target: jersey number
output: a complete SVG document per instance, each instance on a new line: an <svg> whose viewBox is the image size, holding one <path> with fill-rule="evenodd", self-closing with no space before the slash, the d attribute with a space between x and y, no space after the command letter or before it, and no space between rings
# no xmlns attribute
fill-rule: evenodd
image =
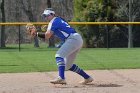
<svg viewBox="0 0 140 93"><path fill-rule="evenodd" d="M62 20L61 22L67 25L65 26L70 28L70 25L66 22Z"/></svg>

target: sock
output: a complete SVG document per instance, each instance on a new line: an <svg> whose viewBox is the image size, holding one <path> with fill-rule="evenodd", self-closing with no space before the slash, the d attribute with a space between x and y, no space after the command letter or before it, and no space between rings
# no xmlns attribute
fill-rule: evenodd
<svg viewBox="0 0 140 93"><path fill-rule="evenodd" d="M65 66L58 66L59 76L62 78L60 79L65 79L64 73L65 69Z"/></svg>
<svg viewBox="0 0 140 93"><path fill-rule="evenodd" d="M59 75L61 79L65 79L64 73L65 69L65 66L64 59L60 57L56 57L56 63L57 61Z"/></svg>
<svg viewBox="0 0 140 93"><path fill-rule="evenodd" d="M86 72L85 72L81 69L75 64L73 64L71 68L68 70L75 72L84 78L87 79L90 77L87 73L86 75Z"/></svg>

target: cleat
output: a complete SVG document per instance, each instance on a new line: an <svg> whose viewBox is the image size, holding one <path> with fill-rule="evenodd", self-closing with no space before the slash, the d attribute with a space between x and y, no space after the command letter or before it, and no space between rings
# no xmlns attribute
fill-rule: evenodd
<svg viewBox="0 0 140 93"><path fill-rule="evenodd" d="M65 79L61 79L59 76L57 79L49 81L51 82L49 83L56 84L61 84L64 85L62 84L66 85L66 83Z"/></svg>
<svg viewBox="0 0 140 93"><path fill-rule="evenodd" d="M79 83L84 85L86 85L84 84L90 83L94 80L93 79L92 77L87 78L89 79L85 79Z"/></svg>

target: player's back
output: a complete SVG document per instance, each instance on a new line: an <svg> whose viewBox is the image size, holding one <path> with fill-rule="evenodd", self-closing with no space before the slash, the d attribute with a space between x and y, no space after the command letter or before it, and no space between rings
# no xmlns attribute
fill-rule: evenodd
<svg viewBox="0 0 140 93"><path fill-rule="evenodd" d="M55 17L50 23L51 23L51 32L52 30L54 34L64 40L65 39L72 33L76 33L75 29L72 28L66 21L59 17Z"/></svg>

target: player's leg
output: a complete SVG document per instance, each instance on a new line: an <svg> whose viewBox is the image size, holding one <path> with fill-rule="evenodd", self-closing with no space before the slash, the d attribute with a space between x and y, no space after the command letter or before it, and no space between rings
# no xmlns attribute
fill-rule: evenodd
<svg viewBox="0 0 140 93"><path fill-rule="evenodd" d="M76 50L74 49L78 49L77 48L76 44L75 43L77 42L74 40L75 41L72 40L70 39L66 41L60 48L57 52L55 56L57 65L58 65L58 68L59 78L57 79L49 81L54 84L59 84L66 83L65 80L65 62L64 58L70 54L72 52ZM74 44L73 42L74 42L75 42Z"/></svg>
<svg viewBox="0 0 140 93"><path fill-rule="evenodd" d="M55 79L50 81L50 83L57 84L66 84L64 72L65 70L65 65L64 58L60 57L56 57L56 61L58 66L59 77Z"/></svg>
<svg viewBox="0 0 140 93"><path fill-rule="evenodd" d="M79 49L75 51L66 57L65 57L64 61L65 59L65 69L68 70L69 70L74 62L75 59L77 54L79 51Z"/></svg>
<svg viewBox="0 0 140 93"><path fill-rule="evenodd" d="M72 66L69 70L74 72L78 74L84 78L84 80L79 83L84 84L85 84L89 83L93 81L93 78L90 76L82 69L75 64L72 64Z"/></svg>
<svg viewBox="0 0 140 93"><path fill-rule="evenodd" d="M64 79L65 81L65 74L64 76L65 72L64 74L65 68L65 64L66 66L66 67L72 71L75 71L76 68L77 70L80 69L80 72L77 73L85 78L85 79L89 77L82 69L78 68L77 67L75 64L72 65L73 62L76 56L76 55L81 47L83 43L83 42L80 35L75 36L73 38L73 36L66 40L66 41L57 52L55 56L56 58L56 60L58 67L59 76L60 78L53 81L50 83L61 84L65 82ZM68 59L67 63L64 59L65 57L67 61Z"/></svg>
<svg viewBox="0 0 140 93"><path fill-rule="evenodd" d="M84 78L85 79L81 82L79 83L84 84L85 84L89 83L93 81L92 77L88 75L85 71L75 64L73 64L74 61L79 50L79 49L75 51L68 56L66 58L66 62L65 60L66 64L66 69L70 69L69 70L74 72L78 74Z"/></svg>
<svg viewBox="0 0 140 93"><path fill-rule="evenodd" d="M58 79L51 81L51 83L60 84L61 82L59 81L64 81L65 79L65 75L64 70L65 72L65 62L64 58L65 58L75 51L75 50L79 49L82 45L83 41L80 39L76 39L72 37L71 38L66 40L65 42L60 48L57 52L55 56L58 67L59 79ZM79 38L78 35L77 38Z"/></svg>

